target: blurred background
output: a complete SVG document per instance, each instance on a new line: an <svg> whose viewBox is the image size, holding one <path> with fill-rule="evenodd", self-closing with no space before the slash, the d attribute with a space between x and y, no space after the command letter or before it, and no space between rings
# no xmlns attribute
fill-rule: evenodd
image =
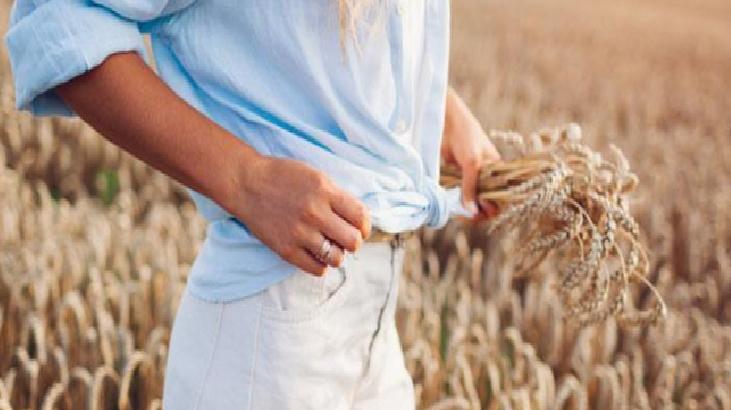
<svg viewBox="0 0 731 410"><path fill-rule="evenodd" d="M731 109L731 3L726 0L461 0L453 2L451 80L487 128L524 132L568 122L581 124L587 144L605 153L610 143L621 147L641 181L631 205L651 254L650 280L658 286L670 308L667 319L655 327L624 328L612 320L579 330L564 320L549 278L514 277L498 237L487 237L477 229L455 223L438 232L426 231L410 242L397 317L407 364L415 383L419 409L621 409L731 409ZM158 409L170 326L189 268L206 229L180 186L116 149L77 119L37 119L14 110L13 89L5 47L0 47L0 409ZM0 34L5 32L10 0L0 0ZM635 296L641 305L649 296L641 290Z"/></svg>

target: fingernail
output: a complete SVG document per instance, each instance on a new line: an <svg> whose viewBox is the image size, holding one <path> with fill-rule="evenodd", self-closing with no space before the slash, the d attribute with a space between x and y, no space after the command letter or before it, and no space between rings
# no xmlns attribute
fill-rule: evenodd
<svg viewBox="0 0 731 410"><path fill-rule="evenodd" d="M474 215L478 213L478 208L475 202L471 201L466 204L466 209L473 215Z"/></svg>

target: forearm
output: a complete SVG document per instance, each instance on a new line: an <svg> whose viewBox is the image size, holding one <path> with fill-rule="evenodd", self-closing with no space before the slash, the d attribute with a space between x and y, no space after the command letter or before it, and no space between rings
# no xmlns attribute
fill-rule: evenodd
<svg viewBox="0 0 731 410"><path fill-rule="evenodd" d="M455 129L460 127L464 121L465 118L476 121L470 109L462 99L452 87L449 87L446 98L444 132L445 136L449 136L455 132Z"/></svg>
<svg viewBox="0 0 731 410"><path fill-rule="evenodd" d="M111 54L100 66L56 88L58 93L76 113L109 140L156 168L215 201L247 226L255 236L286 260L310 273L322 275L328 265L339 266L343 260L342 250L355 251L370 231L366 207L355 198L332 184L325 175L302 162L260 155L255 150L197 111L168 88L136 53ZM317 258L326 237L338 245L336 252Z"/></svg>
<svg viewBox="0 0 731 410"><path fill-rule="evenodd" d="M240 186L242 165L256 161L260 156L257 152L193 108L171 90L142 59L136 52L112 54L99 66L57 87L56 91L75 112L107 139L159 170L189 187L224 204L229 193Z"/></svg>

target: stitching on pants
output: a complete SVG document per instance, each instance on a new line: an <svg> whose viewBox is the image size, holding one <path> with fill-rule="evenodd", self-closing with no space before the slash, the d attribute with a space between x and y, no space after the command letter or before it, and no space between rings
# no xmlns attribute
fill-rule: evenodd
<svg viewBox="0 0 731 410"><path fill-rule="evenodd" d="M377 327L372 336L369 344L368 353L368 359L366 362L366 373L370 368L372 357L373 347L382 326L382 319L389 302L392 290L392 286L394 286L395 266L395 250L398 245L394 240L389 243L391 249L390 256L390 262L391 272L388 289L385 301L382 307L380 308L378 316Z"/></svg>
<svg viewBox="0 0 731 410"><path fill-rule="evenodd" d="M252 410L253 401L255 369L257 364L256 361L258 355L259 339L260 324L261 324L263 309L263 300L260 300L259 313L257 316L257 321L254 332L254 343L252 363L251 369L249 391L249 400L247 408Z"/></svg>
<svg viewBox="0 0 731 410"><path fill-rule="evenodd" d="M223 315L224 310L226 305L222 303L220 309L218 316L213 348L210 357L208 361L208 365L205 371L204 377L201 383L194 405L194 409L198 409L200 405L205 387L211 370L216 353L218 349L218 340L221 332Z"/></svg>

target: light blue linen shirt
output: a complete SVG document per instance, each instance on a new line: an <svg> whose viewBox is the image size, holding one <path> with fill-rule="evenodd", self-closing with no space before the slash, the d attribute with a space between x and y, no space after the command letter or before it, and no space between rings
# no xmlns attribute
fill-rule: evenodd
<svg viewBox="0 0 731 410"><path fill-rule="evenodd" d="M301 160L326 173L336 184L363 201L369 209L373 226L392 233L425 226L442 227L451 215L469 213L461 207L459 189L446 190L438 185L440 144L446 99L449 35L449 0L383 0L381 14L368 12L356 30L357 44L349 40L343 49L339 38L336 0L17 0L13 7L6 39L15 83L17 108L39 115L75 115L52 88L96 66L112 53L133 50L146 57L142 33L150 33L158 75L182 98L217 123L264 154ZM190 190L200 213L210 222L206 239L189 275L189 291L206 300L229 301L251 295L286 277L296 269L253 236L248 229L210 199ZM419 50L411 50L403 14L420 11ZM423 1L423 7L409 9L410 2Z"/></svg>

